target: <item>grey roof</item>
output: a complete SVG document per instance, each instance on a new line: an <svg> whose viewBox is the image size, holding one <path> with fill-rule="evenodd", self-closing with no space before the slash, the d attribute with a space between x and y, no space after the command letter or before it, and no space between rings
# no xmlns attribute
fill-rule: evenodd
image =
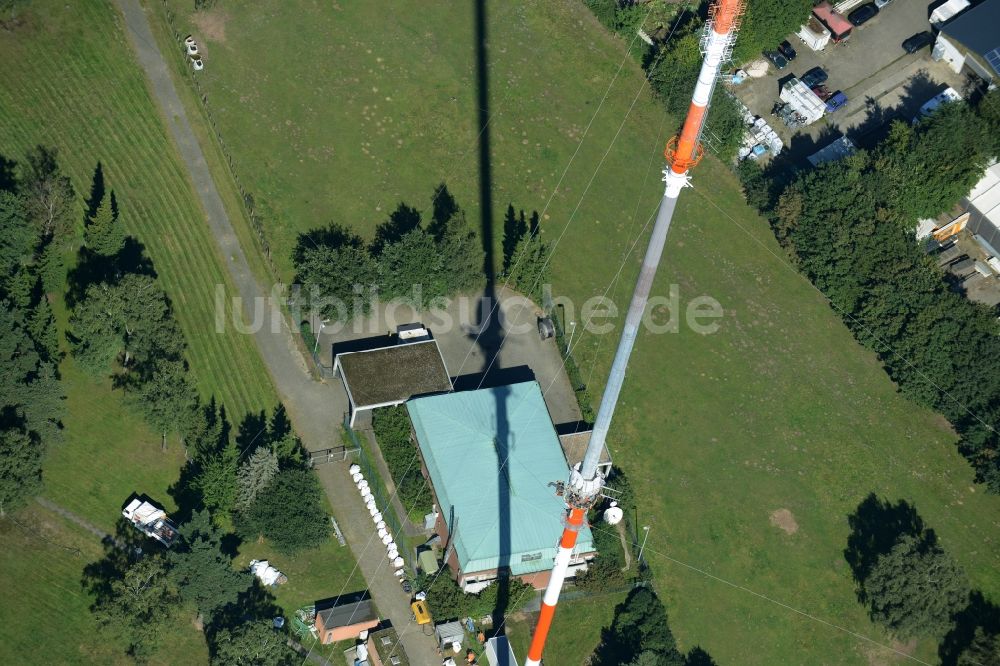
<svg viewBox="0 0 1000 666"><path fill-rule="evenodd" d="M371 599L365 599L360 601L331 607L317 611L317 615L321 617L325 629L331 629L379 619Z"/></svg>
<svg viewBox="0 0 1000 666"><path fill-rule="evenodd" d="M973 52L984 58L995 71L1000 75L1000 0L987 0L970 8L945 25L941 31Z"/></svg>
<svg viewBox="0 0 1000 666"><path fill-rule="evenodd" d="M428 340L365 351L340 353L337 357L352 401L356 408L403 402L413 397L450 391L452 386L447 370L435 340Z"/></svg>

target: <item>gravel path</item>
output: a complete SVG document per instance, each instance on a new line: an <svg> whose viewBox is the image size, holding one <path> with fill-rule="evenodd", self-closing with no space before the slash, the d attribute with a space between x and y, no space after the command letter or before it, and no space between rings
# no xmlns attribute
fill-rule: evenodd
<svg viewBox="0 0 1000 666"><path fill-rule="evenodd" d="M53 512L63 517L67 520L79 526L102 541L113 538L110 534L100 529L80 516L49 500L36 495L35 499L37 503L48 510ZM121 547L120 542L117 546Z"/></svg>
<svg viewBox="0 0 1000 666"><path fill-rule="evenodd" d="M258 321L254 314L263 307L267 324L253 335L279 394L305 446L311 450L319 450L340 444L340 422L347 408L346 396L340 386L315 382L311 379L282 314L266 297L268 293L253 276L207 166L205 158L192 130L163 56L156 44L146 15L138 0L115 0L124 18L127 34L147 78L152 96L160 108L183 163L191 178L205 213L205 219L217 242L220 253L242 300L247 321ZM439 666L433 638L406 629L410 621L408 602L392 572L385 564L385 552L380 543L369 544L368 539L373 533L370 519L348 475L346 465L333 463L319 467L320 477L335 509L337 519L366 580L371 594L383 617L388 617L399 632L411 663L415 666ZM330 590L317 590L320 597ZM339 591L339 581L332 584Z"/></svg>

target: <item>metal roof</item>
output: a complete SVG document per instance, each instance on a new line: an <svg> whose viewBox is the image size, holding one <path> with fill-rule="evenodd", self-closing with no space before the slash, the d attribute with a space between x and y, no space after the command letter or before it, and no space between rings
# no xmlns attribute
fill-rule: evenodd
<svg viewBox="0 0 1000 666"><path fill-rule="evenodd" d="M412 397L451 390L452 386L448 373L436 341L431 340L396 345L365 351L338 353L335 362L342 372L349 396L355 408L361 409L401 403Z"/></svg>
<svg viewBox="0 0 1000 666"><path fill-rule="evenodd" d="M957 41L973 52L986 59L991 67L1000 75L1000 0L986 0L962 13L942 27L941 32Z"/></svg>
<svg viewBox="0 0 1000 666"><path fill-rule="evenodd" d="M500 387L421 398L409 401L406 406L443 515L447 519L454 513L453 538L460 568L464 574L497 569L500 561L500 489L509 501L509 547L504 549L509 568L516 575L551 569L565 514L565 504L547 484L568 479L568 467L537 381L531 381ZM593 541L589 528L582 528L574 552L581 553L593 552ZM498 472L501 458L507 457L507 464Z"/></svg>

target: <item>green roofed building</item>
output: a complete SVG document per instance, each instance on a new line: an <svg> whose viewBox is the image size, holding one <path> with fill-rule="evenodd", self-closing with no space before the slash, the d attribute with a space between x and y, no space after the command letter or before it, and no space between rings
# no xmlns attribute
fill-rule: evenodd
<svg viewBox="0 0 1000 666"><path fill-rule="evenodd" d="M567 509L550 484L568 479L568 465L537 382L530 381L507 386L412 399L406 403L426 471L429 476L439 511L435 528L443 542L454 544L447 562L460 585L468 592L477 592L494 580L502 567L538 589L547 585ZM580 531L569 575L586 567L586 562L595 555L591 532L585 527ZM501 546L502 525L509 525L509 544ZM507 504L507 521L501 521L502 505ZM508 460L501 470L499 463L505 456Z"/></svg>

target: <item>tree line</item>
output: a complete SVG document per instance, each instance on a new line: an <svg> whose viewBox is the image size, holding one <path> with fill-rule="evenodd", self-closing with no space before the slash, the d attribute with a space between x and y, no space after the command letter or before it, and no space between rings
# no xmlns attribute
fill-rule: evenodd
<svg viewBox="0 0 1000 666"><path fill-rule="evenodd" d="M970 301L946 281L942 272L913 237L918 219L931 218L951 208L981 177L986 163L1000 153L1000 96L995 90L975 105L949 103L915 125L893 122L885 139L874 148L803 173L765 172L754 163L744 163L739 170L747 200L768 218L775 233L804 274L824 293L860 342L875 351L903 394L942 413L960 434L959 449L974 467L977 478L992 492L1000 492L1000 437L994 429L1000 418L1000 342L996 311Z"/></svg>
<svg viewBox="0 0 1000 666"><path fill-rule="evenodd" d="M55 150L39 146L28 152L21 166L0 157L0 516L19 508L41 490L43 461L47 450L60 441L64 412L65 391L59 379L60 352L58 333L48 292L59 272L60 257L73 230L73 189L68 178L59 171Z"/></svg>
<svg viewBox="0 0 1000 666"><path fill-rule="evenodd" d="M124 217L98 163L88 198L81 202L69 178L61 172L56 149L40 146L30 150L20 166L0 158L0 361L3 372L0 417L0 512L17 509L40 490L44 450L59 440L64 396L57 369L64 355L50 301L65 290L70 326L65 338L70 354L85 372L123 391L126 401L166 438L177 434L184 445L188 460L171 492L179 508L172 516L181 523L179 539L168 553L122 519L101 560L85 567L84 586L94 599L92 610L101 625L122 639L132 657L143 661L155 652L163 627L182 608L194 609L206 632L213 663L287 664L295 661L285 635L272 629L270 619L281 612L249 572L232 568L239 542L267 538L280 553L293 553L322 544L329 532L324 495L282 407L245 418L234 436L223 406L201 401L186 361L186 342L143 246L125 232Z"/></svg>
<svg viewBox="0 0 1000 666"><path fill-rule="evenodd" d="M430 219L424 227L421 212L403 203L376 229L374 239L368 243L344 226L335 224L300 235L293 257L304 303L310 310L335 321L345 321L368 314L376 297L387 300L402 299L421 309L456 293L472 291L482 287L484 278L484 252L478 235L445 186L441 185L435 191Z"/></svg>

